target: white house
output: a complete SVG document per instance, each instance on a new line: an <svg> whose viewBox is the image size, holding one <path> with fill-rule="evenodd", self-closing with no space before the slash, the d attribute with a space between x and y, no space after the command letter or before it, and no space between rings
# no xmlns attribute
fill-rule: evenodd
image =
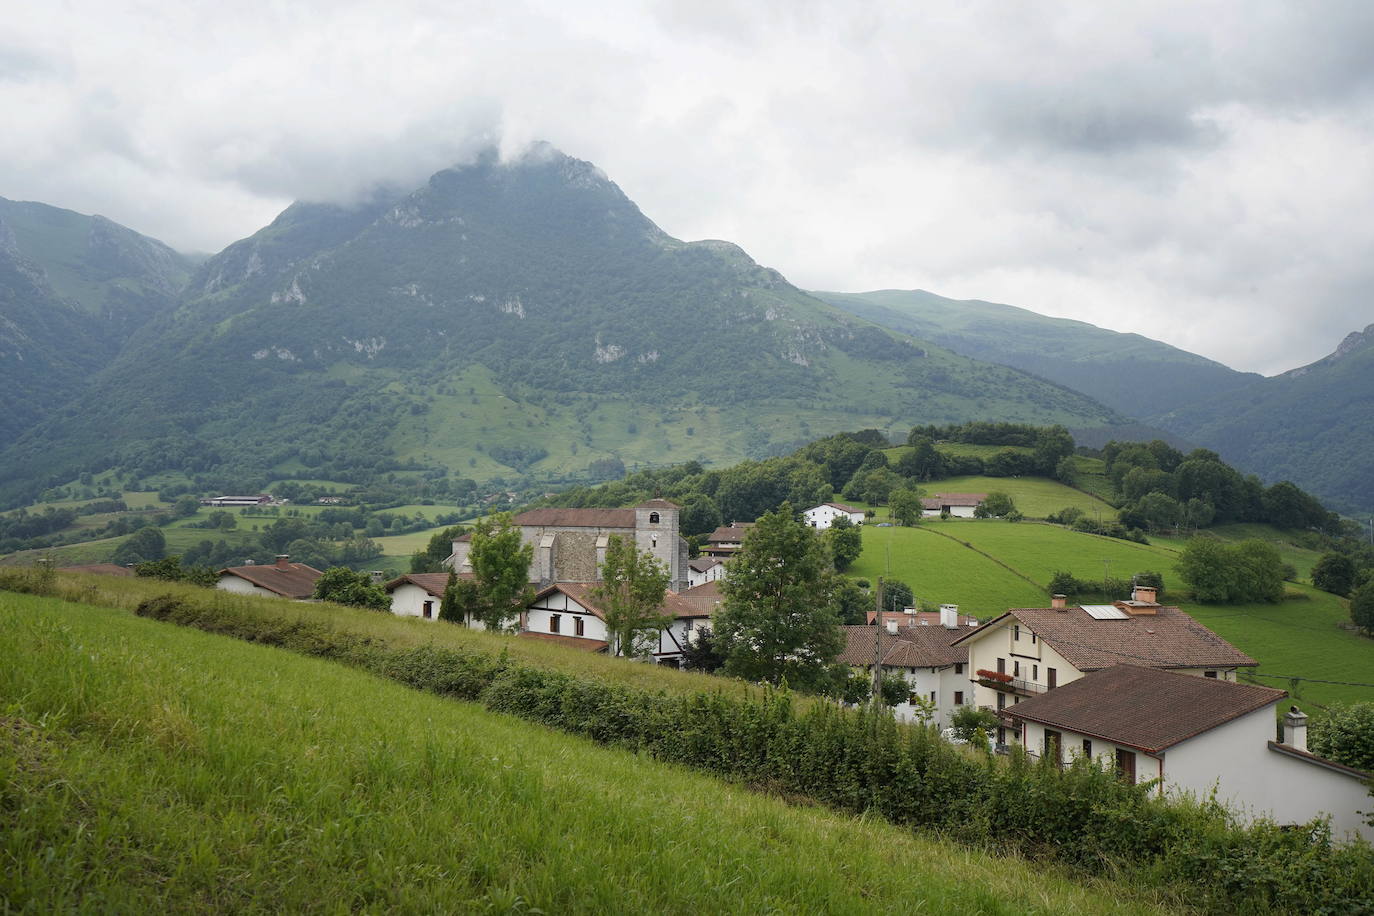
<svg viewBox="0 0 1374 916"><path fill-rule="evenodd" d="M1013 608L955 643L968 649L975 704L1000 712L1030 698L1078 680L1088 673L1124 663L1167 669L1201 677L1235 681L1237 668L1258 666L1257 662L1177 608L1156 603L1156 590L1137 586L1132 599L1108 605L1069 606L1062 596L1054 596L1052 608ZM998 744L1016 737L999 728Z"/></svg>
<svg viewBox="0 0 1374 916"><path fill-rule="evenodd" d="M871 674L877 652L881 651L884 677L899 677L906 681L912 694L935 705L935 716L931 723L942 728L948 726L952 714L958 707L973 704L973 692L967 669L968 649L953 644L979 626L977 620L960 614L956 605L943 605L939 613L911 611L905 614L884 614L883 626L843 626L846 644L837 660ZM900 721L915 721L919 718L915 704L904 702L893 708Z"/></svg>
<svg viewBox="0 0 1374 916"><path fill-rule="evenodd" d="M718 526L708 537L701 549L702 555L726 559L736 554L740 549L746 536L755 523L751 522L736 522L726 525Z"/></svg>
<svg viewBox="0 0 1374 916"><path fill-rule="evenodd" d="M604 613L593 593L595 586L583 583L556 583L540 590L521 620L520 636L548 640L590 651L609 651L610 635L606 626ZM663 611L675 617L669 626L661 630L642 647L656 662L676 665L693 630L708 622L716 603L704 590L695 595L670 592L665 593Z"/></svg>
<svg viewBox="0 0 1374 916"><path fill-rule="evenodd" d="M1285 741L1275 742L1275 705L1287 695L1285 691L1125 664L1092 672L1066 686L1028 699L1002 713L1029 752L1067 764L1073 757L1087 757L1135 782L1159 780L1159 792L1206 798L1215 790L1216 798L1246 820L1264 816L1283 824L1301 824L1319 816L1330 816L1335 837L1357 834L1374 841L1374 830L1357 811L1369 807L1368 774L1313 755L1306 750L1306 717L1293 706L1285 718Z"/></svg>
<svg viewBox="0 0 1374 916"><path fill-rule="evenodd" d="M951 516L963 518L973 518L977 507L986 499L986 494L968 493L945 493L921 499L923 517L936 517L948 512Z"/></svg>
<svg viewBox="0 0 1374 916"><path fill-rule="evenodd" d="M688 561L688 584L690 588L723 579L726 574L726 565L722 559L714 557L698 557Z"/></svg>
<svg viewBox="0 0 1374 916"><path fill-rule="evenodd" d="M313 596L316 581L323 575L321 571L305 564L289 563L289 555L277 555L273 565L257 565L253 564L219 570L216 588L234 593L287 598L298 600L308 599Z"/></svg>
<svg viewBox="0 0 1374 916"><path fill-rule="evenodd" d="M818 529L828 529L838 517L847 517L855 526L863 523L865 516L864 511L839 503L824 503L806 510L803 514L804 521L811 527Z"/></svg>
<svg viewBox="0 0 1374 916"><path fill-rule="evenodd" d="M391 612L396 615L417 617L422 619L437 620L448 580L449 573L409 573L390 581L384 586L391 598ZM481 621L471 620L465 623L473 629L485 629Z"/></svg>

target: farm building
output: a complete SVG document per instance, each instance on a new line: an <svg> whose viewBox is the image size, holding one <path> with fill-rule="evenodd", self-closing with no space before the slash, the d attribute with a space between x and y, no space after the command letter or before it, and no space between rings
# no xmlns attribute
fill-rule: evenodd
<svg viewBox="0 0 1374 916"><path fill-rule="evenodd" d="M249 594L270 597L282 597L299 600L313 597L315 583L323 573L319 570L305 564L289 563L289 555L278 555L272 565L258 565L252 564L219 570L216 588L239 594Z"/></svg>
<svg viewBox="0 0 1374 916"><path fill-rule="evenodd" d="M689 588L720 580L726 576L726 567L724 561L715 557L698 557L688 561L688 572Z"/></svg>
<svg viewBox="0 0 1374 916"><path fill-rule="evenodd" d="M977 507L986 499L987 494L965 493L947 493L926 497L921 499L923 517L932 517L941 516L946 512L953 517L973 518Z"/></svg>
<svg viewBox="0 0 1374 916"><path fill-rule="evenodd" d="M437 620L448 580L449 573L409 573L396 578L386 583L384 587L391 598L391 612L398 616L408 616ZM468 621L466 625L479 629L485 628L480 621Z"/></svg>
<svg viewBox="0 0 1374 916"><path fill-rule="evenodd" d="M737 553L749 531L753 526L754 522L733 522L729 525L719 526L708 536L705 544L701 549L701 553L706 556L727 559Z"/></svg>
<svg viewBox="0 0 1374 916"><path fill-rule="evenodd" d="M803 514L804 520L810 527L823 530L829 528L837 518L848 518L851 523L858 525L863 523L865 516L864 511L839 503L824 503L806 510Z"/></svg>

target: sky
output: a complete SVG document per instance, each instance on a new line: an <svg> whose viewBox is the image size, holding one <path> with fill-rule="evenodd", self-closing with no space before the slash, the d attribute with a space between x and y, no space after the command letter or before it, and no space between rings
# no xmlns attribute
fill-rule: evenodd
<svg viewBox="0 0 1374 916"><path fill-rule="evenodd" d="M802 288L845 291L917 287L955 298L982 298L1160 339L1240 369L1273 374L1319 359L1374 316L1374 7L1364 0L1040 3L709 0L430 2L48 2L9 9L0 36L0 195L101 214L183 250L213 252L263 226L294 199L346 201L378 182L413 184L496 143L510 157L539 139L599 166L664 230L682 239L727 238Z"/></svg>

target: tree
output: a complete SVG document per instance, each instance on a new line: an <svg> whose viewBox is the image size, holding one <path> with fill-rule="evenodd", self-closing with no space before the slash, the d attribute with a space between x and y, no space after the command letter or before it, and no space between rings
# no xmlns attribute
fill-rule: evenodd
<svg viewBox="0 0 1374 916"><path fill-rule="evenodd" d="M894 579L886 579L882 585L882 600L884 612L899 612L913 605L915 600L913 591L910 586L900 580Z"/></svg>
<svg viewBox="0 0 1374 916"><path fill-rule="evenodd" d="M1059 424L1042 429L1037 433L1033 453L1036 472L1044 476L1051 476L1055 474L1061 461L1073 455L1075 447L1074 439L1067 429Z"/></svg>
<svg viewBox="0 0 1374 916"><path fill-rule="evenodd" d="M719 650L719 642L710 628L702 625L691 632L682 647L681 664L684 669L712 673L720 669L725 661Z"/></svg>
<svg viewBox="0 0 1374 916"><path fill-rule="evenodd" d="M1237 590L1233 600L1240 601L1263 601L1273 603L1282 600L1284 591L1285 565L1279 552L1272 544L1259 539L1246 539L1230 547L1237 566Z"/></svg>
<svg viewBox="0 0 1374 916"><path fill-rule="evenodd" d="M1312 581L1314 586L1325 591L1345 597L1349 596L1354 586L1357 569L1352 559L1344 554L1334 553L1325 553L1312 568Z"/></svg>
<svg viewBox="0 0 1374 916"><path fill-rule="evenodd" d="M1352 593L1350 601L1350 612L1352 621L1369 635L1374 635L1374 580L1369 580Z"/></svg>
<svg viewBox="0 0 1374 916"><path fill-rule="evenodd" d="M1013 499L1006 492L995 491L988 494L981 505L990 517L1005 517L1016 509Z"/></svg>
<svg viewBox="0 0 1374 916"><path fill-rule="evenodd" d="M970 705L965 705L957 708L950 717L950 727L954 737L987 749L992 734L1000 723L995 712Z"/></svg>
<svg viewBox="0 0 1374 916"><path fill-rule="evenodd" d="M161 559L165 555L166 541L163 533L158 527L148 526L140 529L117 547L112 556L111 562L118 565L124 565Z"/></svg>
<svg viewBox="0 0 1374 916"><path fill-rule="evenodd" d="M864 625L867 621L867 613L874 609L873 595L860 583L848 578L841 577L836 586L835 594L841 623L845 625Z"/></svg>
<svg viewBox="0 0 1374 916"><path fill-rule="evenodd" d="M892 518L902 526L911 526L916 524L922 516L921 492L917 489L904 488L893 492L890 497L889 511Z"/></svg>
<svg viewBox="0 0 1374 916"><path fill-rule="evenodd" d="M862 553L862 528L854 523L846 516L838 516L832 522L831 527L827 529L824 536L830 550L835 569L844 572Z"/></svg>
<svg viewBox="0 0 1374 916"><path fill-rule="evenodd" d="M1332 706L1324 717L1314 718L1309 728L1308 744L1313 753L1358 769L1369 771L1374 770L1374 703L1366 702L1347 705L1337 704Z"/></svg>
<svg viewBox="0 0 1374 916"><path fill-rule="evenodd" d="M644 655L646 637L656 634L672 622L673 616L664 612L663 605L669 578L667 567L647 552L640 552L631 540L613 534L608 540L605 556L601 569L601 582L591 591L602 610L613 655Z"/></svg>
<svg viewBox="0 0 1374 916"><path fill-rule="evenodd" d="M921 437L910 443L912 448L898 459L896 466L897 472L904 477L922 481L927 481L942 476L945 469L945 463L942 455L935 448L931 440L926 437Z"/></svg>
<svg viewBox="0 0 1374 916"><path fill-rule="evenodd" d="M468 532L466 527L459 525L446 528L431 536L426 547L412 555L410 565L410 573L425 573L442 572L447 569L443 562L453 553L453 540Z"/></svg>
<svg viewBox="0 0 1374 916"><path fill-rule="evenodd" d="M1210 536L1198 536L1190 539L1185 546L1176 565L1179 574L1192 590L1196 600L1204 603L1229 601L1237 589L1236 577L1237 571L1231 560L1227 547L1221 540Z"/></svg>
<svg viewBox="0 0 1374 916"><path fill-rule="evenodd" d="M1182 509L1176 500L1161 491L1151 491L1140 498L1134 509L1149 532L1158 532L1176 528L1181 520Z"/></svg>
<svg viewBox="0 0 1374 916"><path fill-rule="evenodd" d="M468 557L475 584L473 617L483 623L488 630L498 631L506 628L510 619L515 616L533 600L533 591L528 582L530 565L533 559L533 544L521 544L520 530L513 525L510 513L501 513L483 520L473 529Z"/></svg>
<svg viewBox="0 0 1374 916"><path fill-rule="evenodd" d="M199 511L200 505L199 501L195 496L186 495L177 500L173 507L173 515L177 518L187 518L193 516Z"/></svg>
<svg viewBox="0 0 1374 916"><path fill-rule="evenodd" d="M381 585L373 582L367 574L354 571L346 567L336 566L327 570L316 580L313 597L321 600L382 611L390 611L390 597Z"/></svg>
<svg viewBox="0 0 1374 916"><path fill-rule="evenodd" d="M806 690L822 689L829 679L829 666L842 647L833 566L816 532L794 518L790 504L786 504L760 518L731 564L730 576L720 582L725 604L716 618L716 631L724 649L726 673L751 680L783 683Z"/></svg>

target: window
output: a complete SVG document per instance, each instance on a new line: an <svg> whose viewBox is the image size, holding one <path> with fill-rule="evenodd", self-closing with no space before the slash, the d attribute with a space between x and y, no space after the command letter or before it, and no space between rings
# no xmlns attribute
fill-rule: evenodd
<svg viewBox="0 0 1374 916"><path fill-rule="evenodd" d="M937 699L937 695L936 691L931 691L929 698L932 703L936 703Z"/></svg>
<svg viewBox="0 0 1374 916"><path fill-rule="evenodd" d="M1020 665L1019 660L1013 660L1013 676L1019 678L1021 673Z"/></svg>
<svg viewBox="0 0 1374 916"><path fill-rule="evenodd" d="M1020 624L1015 624L1012 629L1013 635L1013 640L1020 641Z"/></svg>
<svg viewBox="0 0 1374 916"><path fill-rule="evenodd" d="M1006 702L1006 694L999 691L996 695L996 709L1000 712L1005 708Z"/></svg>
<svg viewBox="0 0 1374 916"><path fill-rule="evenodd" d="M561 615L557 614L550 615L550 633L560 633Z"/></svg>
<svg viewBox="0 0 1374 916"><path fill-rule="evenodd" d="M1204 671L1204 677L1216 679L1218 676L1218 672L1214 670Z"/></svg>
<svg viewBox="0 0 1374 916"><path fill-rule="evenodd" d="M1085 758L1091 759L1093 748L1092 741L1089 739L1082 739L1082 753Z"/></svg>
<svg viewBox="0 0 1374 916"><path fill-rule="evenodd" d="M1129 783L1136 783L1136 753L1118 748L1116 752L1116 768L1122 781Z"/></svg>
<svg viewBox="0 0 1374 916"><path fill-rule="evenodd" d="M999 673L1005 673L1005 658L998 657L997 660L996 671Z"/></svg>
<svg viewBox="0 0 1374 916"><path fill-rule="evenodd" d="M1038 665L1032 664L1032 680L1035 681L1039 679Z"/></svg>
<svg viewBox="0 0 1374 916"><path fill-rule="evenodd" d="M660 523L660 516L658 512L651 512L649 516L649 523L656 524Z"/></svg>
<svg viewBox="0 0 1374 916"><path fill-rule="evenodd" d="M964 663L955 663L954 668L954 673L957 675L962 675L964 672Z"/></svg>
<svg viewBox="0 0 1374 916"><path fill-rule="evenodd" d="M579 616L574 617L574 634L580 637L584 635L585 623L583 618Z"/></svg>
<svg viewBox="0 0 1374 916"><path fill-rule="evenodd" d="M961 691L954 691L954 703L956 706L960 706L964 705L964 693Z"/></svg>
<svg viewBox="0 0 1374 916"><path fill-rule="evenodd" d="M1034 645L1038 642L1038 638L1034 631L1030 631L1030 636L1032 645Z"/></svg>
<svg viewBox="0 0 1374 916"><path fill-rule="evenodd" d="M1057 669L1050 666L1047 670L1047 687L1051 689L1057 687Z"/></svg>

